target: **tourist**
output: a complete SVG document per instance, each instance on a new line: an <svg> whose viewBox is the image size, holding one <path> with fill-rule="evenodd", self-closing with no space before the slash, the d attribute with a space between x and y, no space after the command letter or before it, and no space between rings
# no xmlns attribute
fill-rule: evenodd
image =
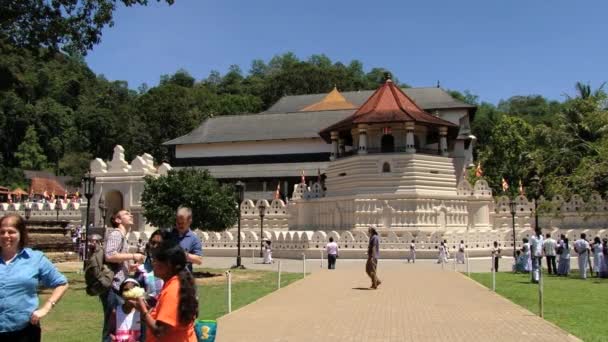
<svg viewBox="0 0 608 342"><path fill-rule="evenodd" d="M381 283L377 275L377 268L379 256L379 237L377 232L374 226L369 226L368 232L370 235L367 253L366 272L370 278L372 282L371 288L376 289Z"/></svg>
<svg viewBox="0 0 608 342"><path fill-rule="evenodd" d="M543 251L546 257L548 270L548 274L557 274L556 261L556 248L557 242L551 238L551 234L546 234L546 238L543 244Z"/></svg>
<svg viewBox="0 0 608 342"><path fill-rule="evenodd" d="M456 257L457 263L461 263L464 264L465 262L465 247L464 240L461 240L459 245L458 250Z"/></svg>
<svg viewBox="0 0 608 342"><path fill-rule="evenodd" d="M143 264L138 267L135 274L135 278L144 288L146 292L146 301L149 307L154 307L163 285L163 280L160 278L154 275L152 264L152 257L158 249L162 242L169 239L169 233L161 230L155 230L151 235L146 245L145 252L146 258Z"/></svg>
<svg viewBox="0 0 608 342"><path fill-rule="evenodd" d="M176 227L172 231L172 236L186 252L187 264L187 269L191 272L193 271L192 264L202 265L202 244L200 238L192 231L190 227L192 223L192 209L185 207L179 207L176 214Z"/></svg>
<svg viewBox="0 0 608 342"><path fill-rule="evenodd" d="M603 245L603 261L604 261L600 271L600 277L603 278L607 278L608 276L608 238L604 238L602 241Z"/></svg>
<svg viewBox="0 0 608 342"><path fill-rule="evenodd" d="M574 251L578 254L578 258L579 274L581 279L587 279L587 271L590 245L586 239L586 235L587 234L583 233L580 235L580 239L576 240L574 244Z"/></svg>
<svg viewBox="0 0 608 342"><path fill-rule="evenodd" d="M529 271L530 270L526 270L527 261L523 254L521 250L517 250L516 253L516 258L515 256L516 261L514 265L513 266L513 271L517 273L521 272L522 273L528 273Z"/></svg>
<svg viewBox="0 0 608 342"><path fill-rule="evenodd" d="M145 252L145 245L146 245L141 238L139 238L136 246L138 254L139 253L144 254Z"/></svg>
<svg viewBox="0 0 608 342"><path fill-rule="evenodd" d="M529 273L532 269L531 256L529 240L527 238L523 238L523 244L521 250L521 256L523 264L523 268L525 272Z"/></svg>
<svg viewBox="0 0 608 342"><path fill-rule="evenodd" d="M438 251L439 252L438 257L437 263L439 264L442 263L448 263L447 250L445 243L442 241L440 244Z"/></svg>
<svg viewBox="0 0 608 342"><path fill-rule="evenodd" d="M144 298L137 298L136 307L141 313L142 320L146 325L146 342L171 342L175 341L186 342L196 342L197 338L194 329L194 322L198 314L198 301L194 279L191 273L187 268L188 260L185 251L173 240L163 241L160 247L153 255L152 259L154 274L162 279L165 284L158 298L155 308L149 308Z"/></svg>
<svg viewBox="0 0 608 342"><path fill-rule="evenodd" d="M136 309L133 301L126 297L125 293L140 285L134 278L128 278L124 280L120 286L119 291L123 300L122 304L115 307L110 318L110 336L112 341L129 342L140 342L142 333L141 314Z"/></svg>
<svg viewBox="0 0 608 342"><path fill-rule="evenodd" d="M501 257L501 248L499 248L498 243L499 242L495 241L494 240L493 245L491 252L492 259L494 271L498 273L499 267L499 260Z"/></svg>
<svg viewBox="0 0 608 342"><path fill-rule="evenodd" d="M543 238L542 233L540 228L536 227L535 230L535 234L530 238L531 243L530 250L531 248L532 271L532 275L531 279L532 283L538 283L541 275L542 259L543 250L542 252L543 243Z"/></svg>
<svg viewBox="0 0 608 342"><path fill-rule="evenodd" d="M411 242L409 247L409 251L408 264L411 260L414 264L416 260L416 249L415 240L411 240Z"/></svg>
<svg viewBox="0 0 608 342"><path fill-rule="evenodd" d="M41 340L41 333L40 322L54 307L64 294L68 287L68 281L45 256L42 252L27 248L28 234L25 221L20 215L10 214L0 218L0 341L21 341L28 342ZM54 289L43 305L39 307L38 285Z"/></svg>
<svg viewBox="0 0 608 342"><path fill-rule="evenodd" d="M272 256L271 242L270 240L266 240L264 241L263 262L265 264L271 264L273 263Z"/></svg>
<svg viewBox="0 0 608 342"><path fill-rule="evenodd" d="M335 269L336 261L338 257L339 249L338 244L334 241L333 237L329 237L329 242L326 246L327 257L328 261L328 269Z"/></svg>
<svg viewBox="0 0 608 342"><path fill-rule="evenodd" d="M129 273L129 262L142 263L145 259L144 255L137 253L128 253L128 245L126 237L133 223L133 216L128 210L122 209L113 215L111 219L111 224L113 228L107 235L105 245L105 263L114 273L112 284L110 289L104 293L100 294L100 298L104 312L104 321L102 333L102 341L106 342L111 341L109 321L113 309L123 303L119 291L120 286Z"/></svg>
<svg viewBox="0 0 608 342"><path fill-rule="evenodd" d="M600 271L601 273L603 266L604 268L604 247L600 238L600 237L596 236L592 245L591 248L593 252L594 260L594 266L597 278L598 277L600 277Z"/></svg>
<svg viewBox="0 0 608 342"><path fill-rule="evenodd" d="M557 274L559 276L568 276L570 269L570 249L568 237L567 239L563 233L560 238L556 252L559 256L559 260Z"/></svg>

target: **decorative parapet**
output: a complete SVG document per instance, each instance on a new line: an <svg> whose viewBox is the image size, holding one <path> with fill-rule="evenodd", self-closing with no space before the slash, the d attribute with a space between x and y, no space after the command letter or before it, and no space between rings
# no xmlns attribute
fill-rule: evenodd
<svg viewBox="0 0 608 342"><path fill-rule="evenodd" d="M53 202L30 202L6 203L0 203L0 217L10 214L17 214L25 218L25 209L30 207L30 220L39 221L46 220L51 221L58 218L64 221L80 221L82 212L80 210L82 204L86 204L86 201L81 200L69 201L58 200Z"/></svg>

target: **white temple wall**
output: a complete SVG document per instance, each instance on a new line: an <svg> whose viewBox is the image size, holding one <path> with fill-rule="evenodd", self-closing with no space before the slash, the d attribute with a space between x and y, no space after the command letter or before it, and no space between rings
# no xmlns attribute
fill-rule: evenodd
<svg viewBox="0 0 608 342"><path fill-rule="evenodd" d="M271 140L265 141L250 141L219 143L176 145L175 157L180 158L212 157L225 156L267 155L286 154L311 153L327 153L331 152L331 145L326 143L320 138Z"/></svg>

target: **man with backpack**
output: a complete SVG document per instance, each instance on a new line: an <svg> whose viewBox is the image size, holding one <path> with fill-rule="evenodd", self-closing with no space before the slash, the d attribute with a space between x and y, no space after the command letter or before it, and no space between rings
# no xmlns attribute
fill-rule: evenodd
<svg viewBox="0 0 608 342"><path fill-rule="evenodd" d="M119 291L120 284L126 279L129 273L129 262L140 263L145 259L144 255L137 253L128 253L128 245L126 237L133 223L133 216L128 210L122 209L112 216L111 221L113 228L106 236L105 247L103 255L104 258L102 267L105 265L112 272L105 272L105 276L112 275L112 280L107 289L99 294L104 312L104 321L102 335L102 342L110 341L109 322L112 311L122 300ZM89 281L87 281L87 292L91 294L89 287ZM104 277L102 271L100 277Z"/></svg>

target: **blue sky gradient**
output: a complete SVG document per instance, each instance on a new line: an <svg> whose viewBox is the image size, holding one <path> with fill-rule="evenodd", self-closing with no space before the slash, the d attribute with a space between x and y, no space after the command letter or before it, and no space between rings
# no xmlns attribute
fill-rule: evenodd
<svg viewBox="0 0 608 342"><path fill-rule="evenodd" d="M226 72L231 64L236 64L247 72L253 59L262 59L266 62L275 55L291 51L303 60L313 54L325 54L334 61L349 62L354 59L361 60L366 71L374 67L388 67L400 81L416 87L434 86L439 79L443 88L469 91L480 96L480 100L493 103L515 95L541 94L551 99L563 100L563 94L573 94L576 81L588 82L595 88L608 79L608 46L606 42L608 1L519 0L499 1L478 0L444 1L433 0L421 1L345 1L197 0L176 0L173 6L151 0L148 7L119 8L115 14L115 26L104 30L102 41L85 59L93 71L112 80L126 80L134 90L144 82L151 86L157 85L162 74L171 74L181 68L186 69L198 80L205 78L211 70Z"/></svg>

